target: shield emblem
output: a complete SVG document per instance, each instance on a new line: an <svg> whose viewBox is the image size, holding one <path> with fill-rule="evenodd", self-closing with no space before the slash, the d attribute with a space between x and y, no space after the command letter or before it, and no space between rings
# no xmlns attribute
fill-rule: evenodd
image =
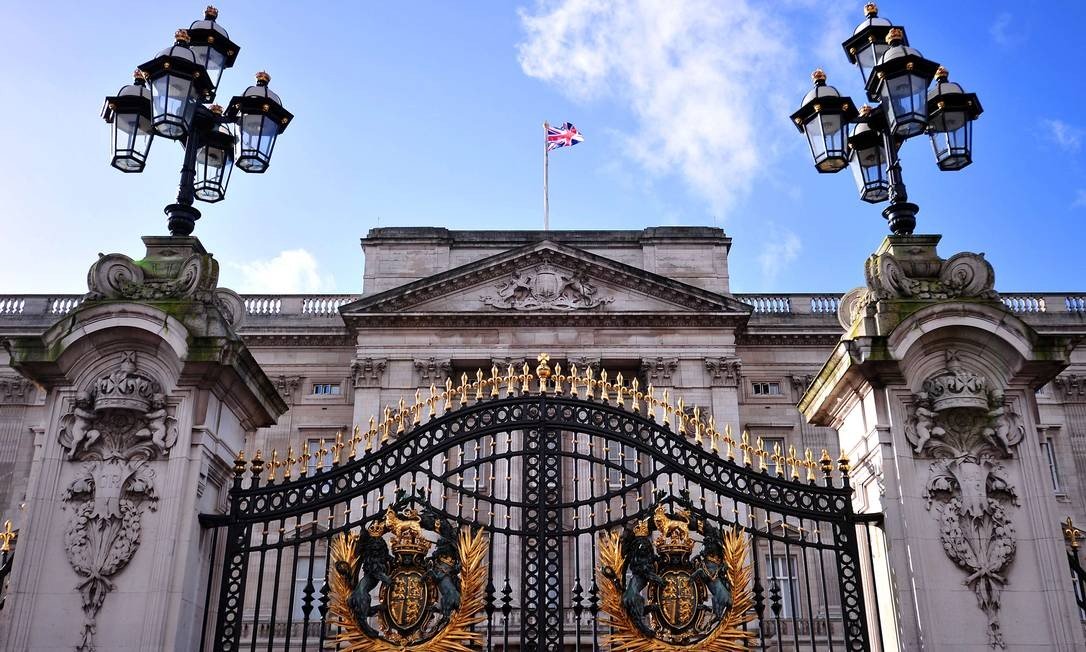
<svg viewBox="0 0 1086 652"><path fill-rule="evenodd" d="M420 624L426 612L426 608L429 604L430 592L428 583L419 569L415 568L408 568L395 571L391 577L392 583L387 589L387 596L385 602L388 617L394 627L402 631L411 630Z"/></svg>
<svg viewBox="0 0 1086 652"><path fill-rule="evenodd" d="M666 625L673 630L678 631L684 630L692 624L695 618L699 601L699 587L689 571L684 569L673 569L662 574L663 584L656 589L656 600L660 616Z"/></svg>
<svg viewBox="0 0 1086 652"><path fill-rule="evenodd" d="M561 280L558 274L548 268L544 268L535 275L533 282L533 291L535 296L544 301L549 301L557 297L561 288Z"/></svg>

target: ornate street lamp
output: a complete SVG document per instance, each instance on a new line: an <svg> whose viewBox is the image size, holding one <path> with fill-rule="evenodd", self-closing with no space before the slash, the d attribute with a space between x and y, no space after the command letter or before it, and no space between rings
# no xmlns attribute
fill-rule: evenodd
<svg viewBox="0 0 1086 652"><path fill-rule="evenodd" d="M945 69L924 57L908 44L904 29L879 16L874 2L865 5L865 19L842 45L849 61L859 68L868 99L880 105L850 112L842 108L852 102L825 84L825 75L818 69L814 74L816 88L804 97L801 108L790 117L807 137L818 172L837 172L847 166L851 168L862 200L870 203L891 202L882 213L894 235L907 235L913 232L919 207L908 201L897 150L910 138L925 133L929 134L940 170L960 170L972 162L972 123L982 111L977 95L965 93L959 85L948 81ZM838 151L836 138L830 138L827 132L847 129L849 121L855 123L847 139L845 157ZM828 105L830 109L829 119L822 116ZM833 104L826 104L831 95Z"/></svg>
<svg viewBox="0 0 1086 652"><path fill-rule="evenodd" d="M141 66L135 82L107 99L102 116L112 126L113 166L125 172L142 172L154 134L180 142L184 148L184 161L176 202L165 207L171 235L191 235L200 213L193 205L195 200L217 202L223 199L237 155L237 166L246 172L263 173L269 165L276 137L286 128L293 116L283 107L279 97L266 87L271 76L259 72L257 84L232 100L228 112L216 105L205 106L213 100L223 71L232 66L240 49L217 22L218 10L208 6L202 20L193 22L189 30L177 30L175 43ZM240 127L241 139L234 135L234 126Z"/></svg>

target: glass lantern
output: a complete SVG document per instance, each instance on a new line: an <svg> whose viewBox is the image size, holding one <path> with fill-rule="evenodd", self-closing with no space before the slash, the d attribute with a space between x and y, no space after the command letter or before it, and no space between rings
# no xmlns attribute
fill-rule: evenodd
<svg viewBox="0 0 1086 652"><path fill-rule="evenodd" d="M882 137L868 122L871 115L869 106L861 107L859 121L854 128L848 141L850 152L850 165L861 200L870 203L879 203L889 199L889 187L887 166L888 158Z"/></svg>
<svg viewBox="0 0 1086 652"><path fill-rule="evenodd" d="M189 133L196 105L206 100L211 88L206 70L196 62L195 56L188 46L189 38L186 30L178 30L175 35L175 45L160 52L157 57L139 67L146 73L151 90L152 108L151 122L156 133L169 139L179 139Z"/></svg>
<svg viewBox="0 0 1086 652"><path fill-rule="evenodd" d="M195 156L195 171L194 192L196 199L210 203L218 202L225 198L225 194L234 164L234 155L235 137L227 125L221 125L208 133L199 136L200 140ZM221 115L223 109L215 104L210 110L216 115Z"/></svg>
<svg viewBox="0 0 1086 652"><path fill-rule="evenodd" d="M142 71L136 70L133 83L122 88L116 96L107 97L102 116L107 123L111 125L111 165L117 169L127 173L138 173L143 171L154 134L151 123L151 94L146 85Z"/></svg>
<svg viewBox="0 0 1086 652"><path fill-rule="evenodd" d="M865 14L865 20L856 27L852 36L841 44L849 61L859 68L865 87L874 68L881 61L883 54L891 47L886 42L886 38L890 30L894 27L890 21L878 16L878 9L875 3L867 3L864 8ZM873 101L878 98L868 97Z"/></svg>
<svg viewBox="0 0 1086 652"><path fill-rule="evenodd" d="M230 38L225 29L217 23L218 11L214 6L208 6L205 10L204 19L193 22L187 31L190 37L189 47L193 54L197 63L205 68L211 84L211 91L206 101L213 101L223 71L233 66L240 49Z"/></svg>
<svg viewBox="0 0 1086 652"><path fill-rule="evenodd" d="M892 28L887 37L889 47L869 78L867 88L869 95L875 93L884 106L889 129L896 136L907 138L922 133L926 128L928 120L927 103L927 89L933 77L937 64L923 58L918 51L903 44L904 34L900 28Z"/></svg>
<svg viewBox="0 0 1086 652"><path fill-rule="evenodd" d="M803 104L791 117L798 130L806 135L816 169L821 173L835 173L848 166L848 158L846 144L849 122L858 114L850 98L841 96L834 87L826 85L826 76L820 69L811 74L815 86L803 99Z"/></svg>
<svg viewBox="0 0 1086 652"><path fill-rule="evenodd" d="M238 124L238 139L236 163L239 168L248 173L264 173L269 166L277 136L285 130L293 116L282 105L279 97L267 87L271 77L265 71L256 74L256 84L247 88L243 95L232 98L227 114Z"/></svg>
<svg viewBox="0 0 1086 652"><path fill-rule="evenodd" d="M983 111L976 94L966 93L959 84L948 81L948 73L941 65L937 70L935 76L936 81L927 98L929 117L928 133L931 140L938 167L945 171L959 170L971 164L972 123Z"/></svg>

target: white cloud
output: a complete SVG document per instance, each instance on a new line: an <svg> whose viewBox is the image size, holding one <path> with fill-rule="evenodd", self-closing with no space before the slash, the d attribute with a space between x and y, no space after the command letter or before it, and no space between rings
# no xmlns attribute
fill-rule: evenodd
<svg viewBox="0 0 1086 652"><path fill-rule="evenodd" d="M989 29L990 37L999 45L1003 47L1007 47L1014 44L1018 39L1011 29L1014 23L1014 18L1009 12L1002 12L997 17Z"/></svg>
<svg viewBox="0 0 1086 652"><path fill-rule="evenodd" d="M520 13L526 38L519 46L519 62L525 74L546 81L577 101L600 99L617 102L632 111L638 125L633 133L622 135L627 154L654 175L679 175L693 191L707 199L714 212L724 213L748 190L755 176L768 172L780 138L793 136L781 122L796 99L779 94L794 87L780 83L782 74L790 74L794 54L784 24L774 15L775 8L741 0L692 0L671 3L652 0L563 0Z"/></svg>
<svg viewBox="0 0 1086 652"><path fill-rule="evenodd" d="M1074 126L1057 119L1044 119L1042 124L1046 131L1048 138L1062 149L1069 152L1074 152L1078 151L1086 134L1086 130Z"/></svg>
<svg viewBox="0 0 1086 652"><path fill-rule="evenodd" d="M764 283L772 283L783 270L797 258L802 246L801 240L796 234L788 230L772 228L773 237L761 246L761 252L758 256L758 260L762 273Z"/></svg>
<svg viewBox="0 0 1086 652"><path fill-rule="evenodd" d="M256 260L244 263L227 263L228 267L238 273L233 275L236 280L229 283L235 291L242 293L271 293L282 294L334 292L335 284L331 274L321 274L318 262L312 254L304 249L283 250L272 259Z"/></svg>

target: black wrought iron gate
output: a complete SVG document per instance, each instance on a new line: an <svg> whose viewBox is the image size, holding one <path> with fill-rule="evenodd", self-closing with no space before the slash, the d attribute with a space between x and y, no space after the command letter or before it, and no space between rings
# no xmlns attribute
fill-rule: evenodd
<svg viewBox="0 0 1086 652"><path fill-rule="evenodd" d="M451 566L438 566L442 542L456 538L448 530L480 531L486 536L485 581L479 587L478 617L463 627L479 636L467 643L486 650L606 650L617 625L608 612L600 555L608 532L623 532L624 542L671 533L705 567L713 533L736 531L745 535L750 604L740 628L749 632L751 650L871 650L860 575L859 519L852 512L846 460L816 459L811 452L768 450L745 436L739 438L647 389L588 372L564 374L543 362L533 375L527 368L477 377L389 409L365 431L311 448L307 444L236 463L228 515L204 517L214 562L208 586L202 650L425 649L433 631L450 623L440 578ZM375 574L343 563L339 536L353 532L355 549L394 542L385 580L364 586L376 602L400 605L382 612L384 634L373 629L344 639L344 620L337 615L337 583ZM675 618L694 613L689 622L708 622L714 615L705 591L672 570L660 589L648 585L643 623L673 623L676 641L698 642ZM411 634L415 616L433 624L427 635ZM438 546L428 561L412 554ZM686 586L688 598L664 591ZM463 594L460 612L470 610L470 596ZM658 568L670 554L661 545ZM623 568L617 586L628 586ZM638 598L624 604L637 611Z"/></svg>

